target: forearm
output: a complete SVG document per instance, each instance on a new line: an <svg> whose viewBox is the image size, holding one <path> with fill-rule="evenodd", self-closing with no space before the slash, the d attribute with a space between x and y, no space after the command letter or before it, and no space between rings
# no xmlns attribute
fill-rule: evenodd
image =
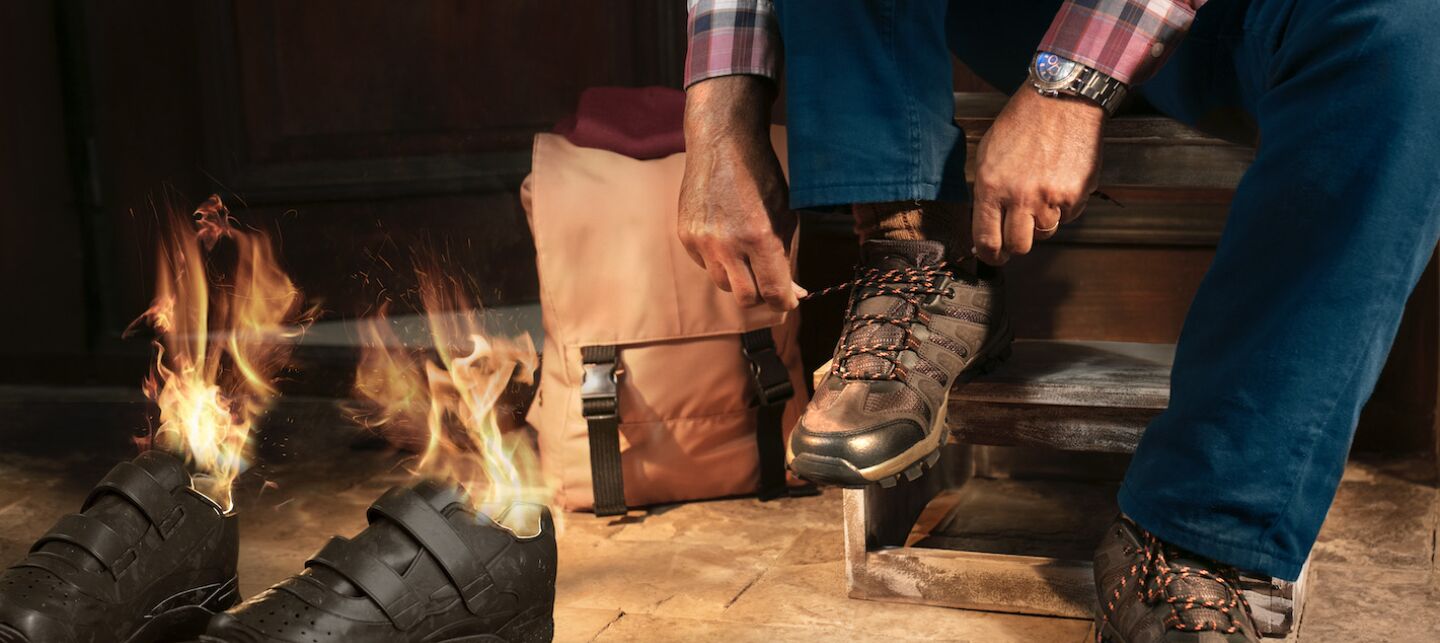
<svg viewBox="0 0 1440 643"><path fill-rule="evenodd" d="M687 150L718 141L749 141L768 134L770 108L774 98L774 85L764 78L748 75L733 75L706 79L693 85L686 91L685 132Z"/></svg>

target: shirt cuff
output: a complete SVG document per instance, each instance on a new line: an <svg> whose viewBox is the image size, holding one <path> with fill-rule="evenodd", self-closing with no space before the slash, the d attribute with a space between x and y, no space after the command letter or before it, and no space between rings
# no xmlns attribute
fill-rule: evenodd
<svg viewBox="0 0 1440 643"><path fill-rule="evenodd" d="M688 20L688 43L684 83L686 88L702 80L727 75L748 74L761 76L774 80L778 78L780 63L780 37L773 2L769 0L692 0Z"/></svg>
<svg viewBox="0 0 1440 643"><path fill-rule="evenodd" d="M1066 0L1047 32L1039 48L1082 63L1131 86L1139 85L1154 75L1183 37L1194 19L1196 8L1203 0Z"/></svg>

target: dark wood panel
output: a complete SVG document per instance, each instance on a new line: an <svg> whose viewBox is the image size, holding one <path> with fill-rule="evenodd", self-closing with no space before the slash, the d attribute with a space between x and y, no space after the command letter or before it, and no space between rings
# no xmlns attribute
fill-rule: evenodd
<svg viewBox="0 0 1440 643"><path fill-rule="evenodd" d="M167 198L174 198L181 208L189 208L203 200L213 188L203 173L200 143L203 139L202 113L197 84L195 10L199 5L188 0L151 0L131 3L98 2L73 5L73 51L78 63L72 82L84 100L74 134L82 138L89 153L88 184L94 187L87 197L86 216L94 232L93 252L98 298L97 349L107 353L144 353L145 343L122 343L118 335L146 307L152 287L154 258L150 251L149 226Z"/></svg>
<svg viewBox="0 0 1440 643"><path fill-rule="evenodd" d="M65 130L55 3L47 0L0 3L0 22L5 32L0 38L0 87L5 88L5 99L0 102L0 294L6 314L0 316L0 354L77 354L87 350L83 241L81 223L73 199Z"/></svg>
<svg viewBox="0 0 1440 643"><path fill-rule="evenodd" d="M453 273L471 279L484 305L498 305L538 301L538 286L533 243L516 195L509 193L447 195L349 203L335 202L301 203L291 207L236 208L233 213L244 223L275 232L287 270L297 285L311 297L320 301L327 317L357 317L372 311L384 298L395 301L395 314L410 312L415 281L412 263L415 251L434 252Z"/></svg>
<svg viewBox="0 0 1440 643"><path fill-rule="evenodd" d="M253 202L376 197L444 192L501 190L515 183L528 166L530 138L572 111L582 88L605 85L678 85L683 55L683 5L636 0L611 3L431 0L407 3L331 0L297 3L272 0L234 0L202 13L202 30L215 45L202 52L210 136L208 163L221 180Z"/></svg>
<svg viewBox="0 0 1440 643"><path fill-rule="evenodd" d="M1040 339L1072 339L1175 343L1190 302L1213 257L1213 249L1200 247L1166 247L1044 244L1029 255L1006 265L1006 279L1012 319L1018 337Z"/></svg>
<svg viewBox="0 0 1440 643"><path fill-rule="evenodd" d="M572 110L582 88L592 85L678 84L683 56L684 4L632 0L606 5L545 0L379 2L234 0L199 3L183 0L139 2L78 4L76 48L85 75L74 80L87 94L82 136L95 152L93 223L102 320L99 331L107 350L131 354L133 344L118 342L119 331L145 307L151 285L150 229L156 204L168 197L184 209L217 191L238 214L275 228L286 241L284 261L311 294L324 298L330 311L349 314L365 310L374 300L350 279L359 272L375 273L366 256L383 233L395 249L425 237L466 244L460 264L476 271L493 302L535 299L533 252L515 193L529 167L529 137Z"/></svg>

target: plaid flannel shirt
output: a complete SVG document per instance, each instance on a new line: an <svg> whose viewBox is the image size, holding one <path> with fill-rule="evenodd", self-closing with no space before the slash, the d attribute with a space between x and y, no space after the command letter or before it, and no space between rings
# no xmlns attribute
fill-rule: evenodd
<svg viewBox="0 0 1440 643"><path fill-rule="evenodd" d="M1084 63L1133 87L1152 76L1169 56L1206 0L1066 0L1038 48ZM689 39L685 75L686 87L707 78L738 74L750 74L777 79L780 65L780 40L773 0L689 0Z"/></svg>

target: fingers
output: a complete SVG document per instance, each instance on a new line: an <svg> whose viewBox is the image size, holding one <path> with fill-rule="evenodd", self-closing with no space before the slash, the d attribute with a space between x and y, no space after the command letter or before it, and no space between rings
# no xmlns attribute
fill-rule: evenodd
<svg viewBox="0 0 1440 643"><path fill-rule="evenodd" d="M1017 207L1007 208L1004 223L1004 239L1002 249L1003 253L1006 257L1026 254L1032 249L1036 224L1033 209Z"/></svg>
<svg viewBox="0 0 1440 643"><path fill-rule="evenodd" d="M737 302L746 307L762 304L757 287L755 277L748 263L744 259L730 255L720 258L720 262L728 276L728 288L721 288L732 293Z"/></svg>
<svg viewBox="0 0 1440 643"><path fill-rule="evenodd" d="M1083 198L1071 206L1060 208L1060 223L1069 223L1080 217L1086 208L1088 200Z"/></svg>
<svg viewBox="0 0 1440 643"><path fill-rule="evenodd" d="M972 235L976 256L987 263L994 265L1001 265L1009 258L1002 255L1004 236L1002 230L1003 211L1000 203L977 187L977 191L974 203L972 218Z"/></svg>
<svg viewBox="0 0 1440 643"><path fill-rule="evenodd" d="M723 264L718 259L710 262L702 262L702 265L706 270L712 282L721 290L727 292L731 292L730 278Z"/></svg>
<svg viewBox="0 0 1440 643"><path fill-rule="evenodd" d="M1057 231L1062 219L1061 209L1050 207L1039 209L1034 215L1034 238L1036 241L1050 239Z"/></svg>
<svg viewBox="0 0 1440 643"><path fill-rule="evenodd" d="M752 249L748 257L748 264L754 275L759 298L773 310L782 312L792 310L800 305L791 278L790 265L778 238Z"/></svg>

